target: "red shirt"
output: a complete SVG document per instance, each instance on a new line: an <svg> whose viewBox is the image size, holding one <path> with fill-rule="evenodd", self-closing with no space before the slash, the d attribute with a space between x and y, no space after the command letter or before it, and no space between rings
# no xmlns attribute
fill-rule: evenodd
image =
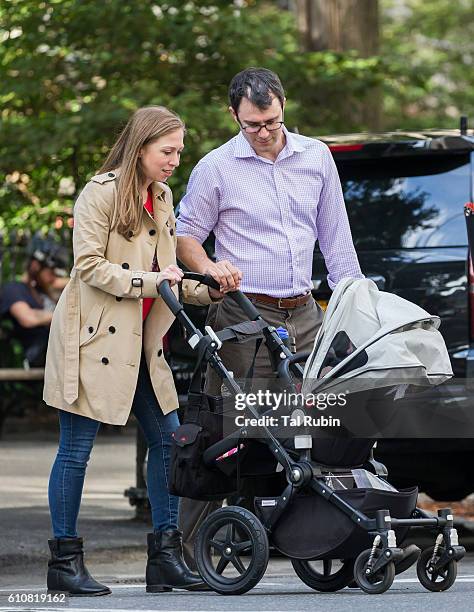
<svg viewBox="0 0 474 612"><path fill-rule="evenodd" d="M142 317L144 322L150 311L154 301L154 298L143 298L143 302ZM148 189L147 199L144 205L145 208L150 214L153 218L153 206L152 193L150 189ZM154 271L159 271L155 255L154 261L153 259L151 270Z"/></svg>

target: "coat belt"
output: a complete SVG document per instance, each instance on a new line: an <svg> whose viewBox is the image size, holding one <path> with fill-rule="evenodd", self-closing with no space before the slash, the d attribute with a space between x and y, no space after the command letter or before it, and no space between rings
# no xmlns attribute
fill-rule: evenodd
<svg viewBox="0 0 474 612"><path fill-rule="evenodd" d="M71 272L71 278L66 297L66 308L67 314L65 336L65 353L64 376L64 397L67 403L72 404L78 397L79 375L79 343L80 321L80 301L79 284L75 268Z"/></svg>

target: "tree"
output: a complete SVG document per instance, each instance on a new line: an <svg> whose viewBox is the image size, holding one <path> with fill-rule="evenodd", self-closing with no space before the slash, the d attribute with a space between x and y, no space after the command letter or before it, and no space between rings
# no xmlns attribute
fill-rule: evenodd
<svg viewBox="0 0 474 612"><path fill-rule="evenodd" d="M379 27L378 0L296 0L296 10L299 30L304 49L308 51L333 51L339 53L351 51L355 51L358 57L368 58L377 56L379 51ZM364 96L359 101L352 98L346 99L345 115L351 117L352 123L359 123L367 125L373 130L380 129L381 96L379 91L372 91L370 96Z"/></svg>
<svg viewBox="0 0 474 612"><path fill-rule="evenodd" d="M228 82L237 71L252 65L264 65L280 74L288 93L287 124L313 135L352 126L340 113L340 99L359 96L361 89L368 90L382 77L378 61L361 59L345 53L301 53L294 16L273 3L256 0L142 0L133 4L116 0L56 0L49 2L34 0L0 0L0 101L2 109L0 148L0 227L51 228L56 219L70 216L75 195L89 177L99 168L109 146L134 109L142 105L165 104L180 114L187 124L186 149L178 175L170 181L177 199L182 193L192 166L207 152L235 134L235 126L226 111Z"/></svg>
<svg viewBox="0 0 474 612"><path fill-rule="evenodd" d="M422 0L381 0L383 33L381 51L383 56L390 59L392 69L384 84L385 111L388 128L401 126L418 129L425 127L458 127L460 115L472 113L474 102L474 75L472 68L474 61L474 13L472 0L426 2Z"/></svg>
<svg viewBox="0 0 474 612"><path fill-rule="evenodd" d="M378 0L296 0L296 5L299 29L302 34L305 48L312 51L331 50L341 52L352 50L357 50L362 58L377 55L379 47Z"/></svg>

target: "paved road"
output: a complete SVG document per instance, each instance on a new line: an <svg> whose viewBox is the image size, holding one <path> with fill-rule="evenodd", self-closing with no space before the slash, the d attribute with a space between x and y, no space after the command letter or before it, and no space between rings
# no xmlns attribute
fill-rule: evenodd
<svg viewBox="0 0 474 612"><path fill-rule="evenodd" d="M322 609L326 612L337 611L385 611L389 608L404 611L438 609L452 609L458 612L471 612L474 608L474 554L470 554L460 563L457 583L448 591L443 593L430 593L420 585L413 570L409 570L397 578L389 591L381 595L367 595L358 589L346 589L330 595L312 591L298 580L287 560L272 559L266 574L260 583L250 592L241 596L224 597L214 593L196 593L190 594L176 591L171 593L152 595L144 593L143 572L143 560L122 560L113 564L99 563L91 566L96 576L110 586L113 591L111 596L96 598L70 598L67 607L85 612L99 611L144 610L165 612L170 611L241 611L290 610L294 612ZM0 591L0 612L16 610L58 610L61 605L8 605L7 597L9 593L46 593L42 581L29 583L10 575L10 585L5 584Z"/></svg>

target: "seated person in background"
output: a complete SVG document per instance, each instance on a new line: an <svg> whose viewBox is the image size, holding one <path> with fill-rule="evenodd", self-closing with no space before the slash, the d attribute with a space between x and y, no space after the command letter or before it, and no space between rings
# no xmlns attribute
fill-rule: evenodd
<svg viewBox="0 0 474 612"><path fill-rule="evenodd" d="M26 359L30 367L44 367L50 325L55 306L60 293L69 279L62 277L64 263L59 253L59 248L56 244L46 240L35 241L35 247L29 259L26 271L21 281L14 281L6 283L0 290L0 316L9 318L13 323L13 336L19 340L23 347Z"/></svg>

